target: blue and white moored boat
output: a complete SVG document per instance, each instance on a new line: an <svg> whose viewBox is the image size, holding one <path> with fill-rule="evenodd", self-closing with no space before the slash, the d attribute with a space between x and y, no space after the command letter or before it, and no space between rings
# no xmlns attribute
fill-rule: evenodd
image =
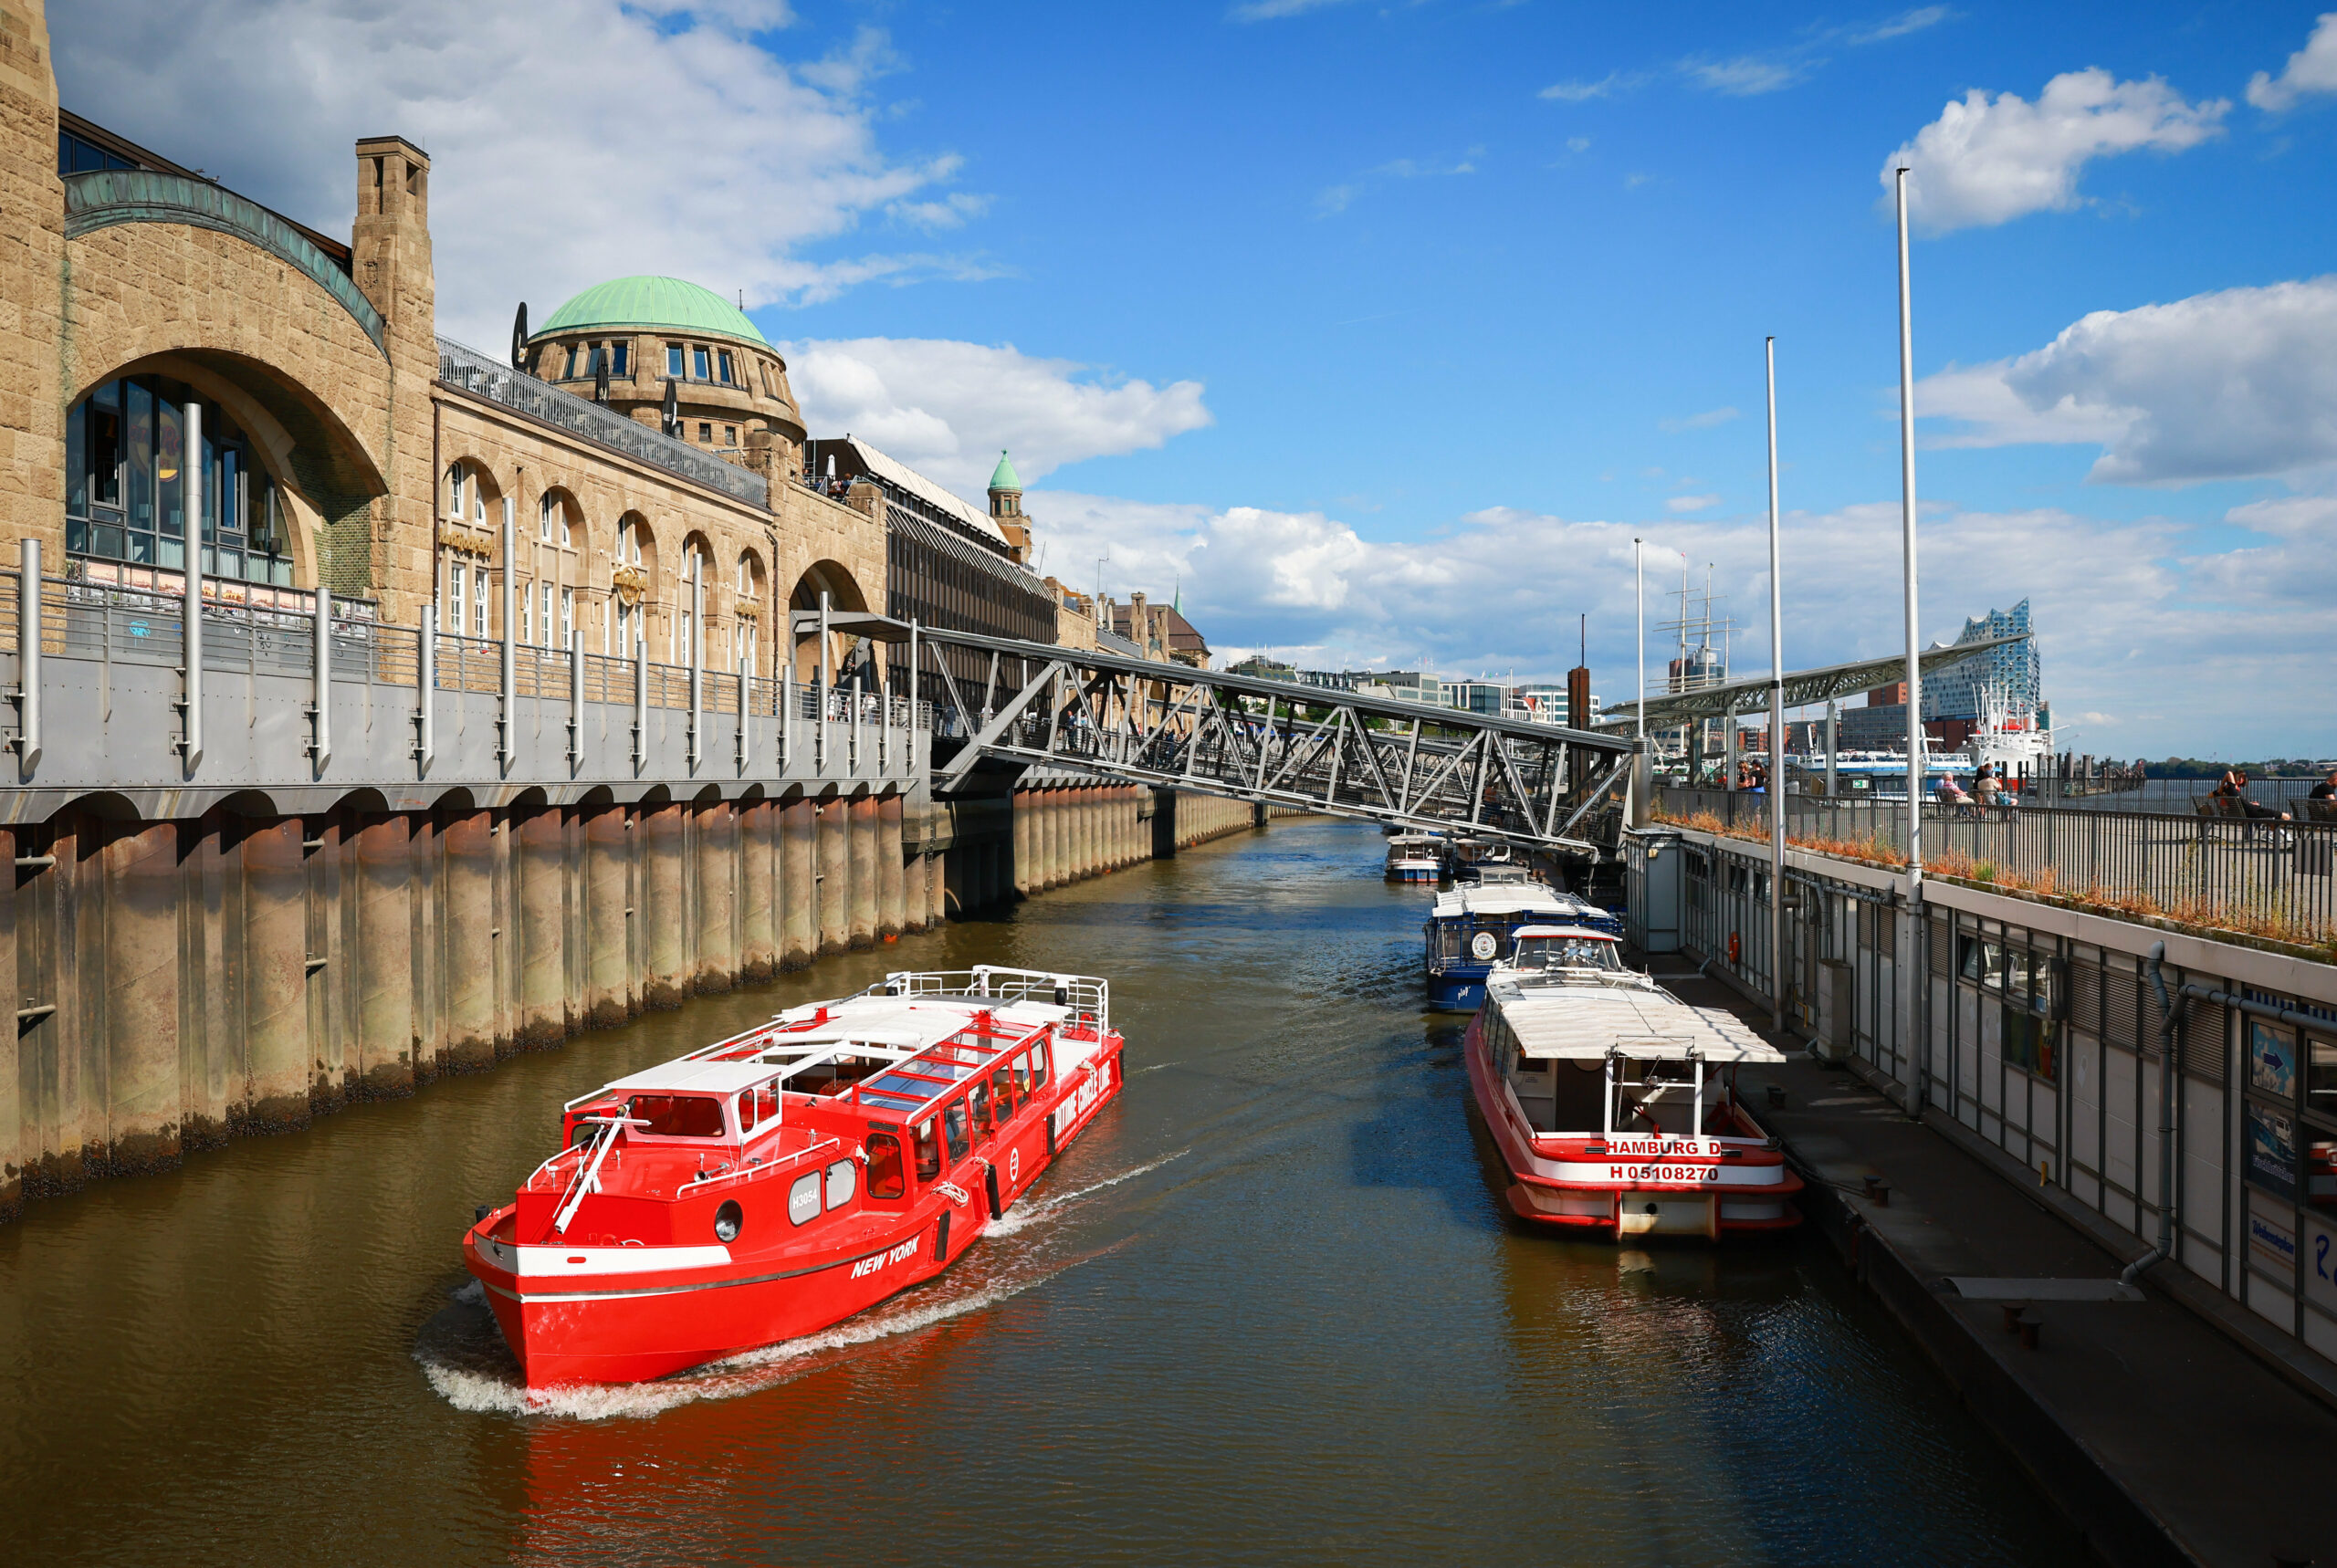
<svg viewBox="0 0 2337 1568"><path fill-rule="evenodd" d="M1387 879L1394 882L1433 883L1440 879L1441 865L1440 854L1442 841L1439 835L1425 833L1401 833L1389 838L1387 857Z"/></svg>
<svg viewBox="0 0 2337 1568"><path fill-rule="evenodd" d="M1485 977L1494 966L1511 956L1516 931L1522 926L1566 924L1620 935L1620 923L1603 910L1571 894L1534 883L1500 883L1461 886L1438 895L1424 928L1427 1001L1430 1010L1473 1011L1483 1002Z"/></svg>

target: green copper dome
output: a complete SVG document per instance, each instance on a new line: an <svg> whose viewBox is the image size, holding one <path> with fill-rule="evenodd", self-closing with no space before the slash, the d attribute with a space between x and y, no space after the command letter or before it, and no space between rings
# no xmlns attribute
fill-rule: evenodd
<svg viewBox="0 0 2337 1568"><path fill-rule="evenodd" d="M1005 451L1001 450L1001 457L989 482L988 488L991 490L1009 490L1019 491L1022 488L1020 479Z"/></svg>
<svg viewBox="0 0 2337 1568"><path fill-rule="evenodd" d="M564 303L537 328L530 340L564 332L605 328L633 328L728 337L770 346L759 329L734 304L701 286L669 277L642 276L610 280L584 290Z"/></svg>

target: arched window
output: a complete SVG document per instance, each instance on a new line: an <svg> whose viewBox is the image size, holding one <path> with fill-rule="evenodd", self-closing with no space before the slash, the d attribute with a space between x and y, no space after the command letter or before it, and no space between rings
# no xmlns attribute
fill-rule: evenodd
<svg viewBox="0 0 2337 1568"><path fill-rule="evenodd" d="M448 517L454 520L483 525L487 521L484 490L477 472L466 461L458 460L448 466L445 482Z"/></svg>
<svg viewBox="0 0 2337 1568"><path fill-rule="evenodd" d="M225 412L173 380L142 375L108 381L74 405L68 417L66 535L68 555L174 570L185 567L185 406L204 402L202 452L194 456L201 470L201 569L209 574L266 583L291 582L289 516L281 492L257 459L252 444Z"/></svg>

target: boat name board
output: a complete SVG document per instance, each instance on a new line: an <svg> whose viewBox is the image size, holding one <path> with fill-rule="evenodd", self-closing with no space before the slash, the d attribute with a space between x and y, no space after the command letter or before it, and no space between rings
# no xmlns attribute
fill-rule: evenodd
<svg viewBox="0 0 2337 1568"><path fill-rule="evenodd" d="M1692 1138L1607 1139L1602 1152L1614 1156L1640 1156L1655 1159L1720 1158L1724 1151L1724 1141L1716 1139Z"/></svg>
<svg viewBox="0 0 2337 1568"><path fill-rule="evenodd" d="M916 1256L921 1245L921 1236L899 1243L887 1251L861 1259L853 1265L849 1278L855 1280L862 1279L885 1268Z"/></svg>

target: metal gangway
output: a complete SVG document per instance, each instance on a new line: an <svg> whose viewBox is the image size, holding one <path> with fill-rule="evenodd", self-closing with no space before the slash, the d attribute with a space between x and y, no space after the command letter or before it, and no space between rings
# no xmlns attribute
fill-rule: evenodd
<svg viewBox="0 0 2337 1568"><path fill-rule="evenodd" d="M916 627L908 656L936 717L934 789L943 794L965 789L978 768L1053 768L1423 830L1456 832L1576 855L1598 852L1584 824L1626 779L1633 749L1628 738L1073 647ZM988 669L980 681L960 681L944 650L971 651Z"/></svg>

